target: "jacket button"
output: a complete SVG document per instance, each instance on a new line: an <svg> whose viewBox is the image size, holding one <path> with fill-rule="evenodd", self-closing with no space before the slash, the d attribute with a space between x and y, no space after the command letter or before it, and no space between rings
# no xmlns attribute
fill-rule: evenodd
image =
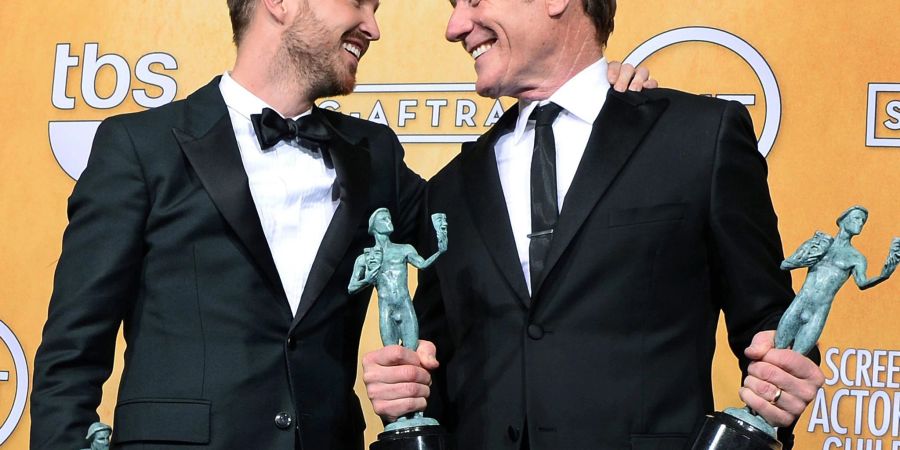
<svg viewBox="0 0 900 450"><path fill-rule="evenodd" d="M296 341L293 337L289 337L286 342L287 346L288 349L292 350L296 349Z"/></svg>
<svg viewBox="0 0 900 450"><path fill-rule="evenodd" d="M508 438L514 442L518 441L520 437L520 433L519 429L511 425L507 428Z"/></svg>
<svg viewBox="0 0 900 450"><path fill-rule="evenodd" d="M540 325L536 324L530 324L527 328L527 334L531 339L538 340L542 339L544 335L544 329Z"/></svg>
<svg viewBox="0 0 900 450"><path fill-rule="evenodd" d="M293 418L289 413L285 412L279 412L275 417L274 421L276 426L281 429L286 429L290 428L293 423Z"/></svg>

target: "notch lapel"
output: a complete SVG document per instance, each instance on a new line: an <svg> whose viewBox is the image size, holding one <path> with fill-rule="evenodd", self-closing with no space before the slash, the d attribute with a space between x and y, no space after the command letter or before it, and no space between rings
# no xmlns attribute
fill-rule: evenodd
<svg viewBox="0 0 900 450"><path fill-rule="evenodd" d="M255 207L227 108L218 89L219 76L188 98L188 122L185 130L173 129L173 133L182 150L217 209L234 232L257 268L264 276L282 307L290 314L289 305Z"/></svg>
<svg viewBox="0 0 900 450"><path fill-rule="evenodd" d="M363 220L369 203L368 188L371 175L371 154L365 149L369 145L367 140L363 139L357 143L352 142L330 124L327 117L322 117L334 132L328 148L336 173L336 186L339 191L340 202L321 242L301 297L298 309L291 326L292 331L318 299L351 245L356 229ZM316 107L313 114L322 114ZM344 287L349 280L342 281Z"/></svg>
<svg viewBox="0 0 900 450"><path fill-rule="evenodd" d="M566 195L547 257L546 266L531 291L538 293L546 279L590 213L650 130L669 104L667 99L650 100L645 95L631 92L619 93L610 88L605 104L594 123L592 132L570 188Z"/></svg>
<svg viewBox="0 0 900 450"><path fill-rule="evenodd" d="M471 149L464 149L465 158L462 162L465 196L473 220L490 255L511 288L526 308L530 303L530 298L520 263L498 170L494 148L496 140L515 124L518 114L519 106L514 104L501 118L495 126L473 144Z"/></svg>

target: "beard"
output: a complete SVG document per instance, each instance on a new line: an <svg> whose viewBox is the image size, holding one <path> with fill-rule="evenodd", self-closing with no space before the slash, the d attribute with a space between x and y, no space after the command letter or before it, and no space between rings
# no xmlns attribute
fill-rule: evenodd
<svg viewBox="0 0 900 450"><path fill-rule="evenodd" d="M306 85L311 98L315 99L333 96L352 94L356 81L356 66L348 67L341 57L341 53L345 51L340 45L329 41L329 37L334 35L334 31L327 28L309 9L300 14L283 37L281 50L284 54L278 59L285 65L282 75L287 74L298 77L297 83Z"/></svg>

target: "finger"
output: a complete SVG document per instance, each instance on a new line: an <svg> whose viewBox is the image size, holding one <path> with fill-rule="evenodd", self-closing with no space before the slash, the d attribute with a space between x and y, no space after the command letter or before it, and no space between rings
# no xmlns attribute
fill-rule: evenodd
<svg viewBox="0 0 900 450"><path fill-rule="evenodd" d="M814 399L818 388L814 383L806 379L797 378L780 368L765 362L753 362L748 369L748 374L753 377L773 385L778 388L803 402L807 404ZM772 396L774 397L774 390Z"/></svg>
<svg viewBox="0 0 900 450"><path fill-rule="evenodd" d="M796 416L773 405L751 390L747 388L742 387L739 392L741 400L765 419L770 424L777 427L783 427L791 425L795 421Z"/></svg>
<svg viewBox="0 0 900 450"><path fill-rule="evenodd" d="M621 68L621 63L617 61L613 61L608 63L608 69L607 74L609 83L614 84L618 79Z"/></svg>
<svg viewBox="0 0 900 450"><path fill-rule="evenodd" d="M644 89L654 89L658 88L658 81L654 79L647 79L649 80L645 81L643 85Z"/></svg>
<svg viewBox="0 0 900 450"><path fill-rule="evenodd" d="M431 384L431 376L429 372L422 367L409 365L399 366L384 366L373 365L366 367L364 365L363 380L366 385L405 383L418 383L426 386Z"/></svg>
<svg viewBox="0 0 900 450"><path fill-rule="evenodd" d="M750 345L746 348L744 352L747 357L753 360L761 360L766 353L771 349L774 348L774 344L775 330L768 330L766 331L761 331L754 336Z"/></svg>
<svg viewBox="0 0 900 450"><path fill-rule="evenodd" d="M378 383L367 387L367 395L372 401L393 400L412 398L420 398L427 399L430 394L430 389L427 385L416 383L402 383L390 384Z"/></svg>
<svg viewBox="0 0 900 450"><path fill-rule="evenodd" d="M440 366L436 356L436 348L433 343L427 340L419 340L419 344L416 352L424 369L433 370Z"/></svg>
<svg viewBox="0 0 900 450"><path fill-rule="evenodd" d="M408 365L421 366L418 354L411 350L398 345L390 345L366 354L363 358L363 366L369 365L390 366Z"/></svg>
<svg viewBox="0 0 900 450"><path fill-rule="evenodd" d="M792 350L784 349L774 349L767 352L761 361L777 367L791 375L795 378L808 383L810 388L814 391L821 387L824 382L824 375L819 367L815 363L805 356Z"/></svg>
<svg viewBox="0 0 900 450"><path fill-rule="evenodd" d="M635 72L635 76L634 77L629 85L629 90L638 92L643 89L643 84L649 77L649 72L646 68L638 67Z"/></svg>
<svg viewBox="0 0 900 450"><path fill-rule="evenodd" d="M619 75L614 85L614 89L619 92L625 92L629 84L635 73L634 67L629 64L623 64L620 71Z"/></svg>
<svg viewBox="0 0 900 450"><path fill-rule="evenodd" d="M789 392L778 388L777 386L749 375L744 382L744 387L750 390L763 399L777 408L787 412L793 416L797 417L804 411L808 403L796 397Z"/></svg>
<svg viewBox="0 0 900 450"><path fill-rule="evenodd" d="M401 416L406 415L412 412L424 410L427 404L425 399L421 398L406 398L395 400L378 400L372 402L374 411L380 416L392 422Z"/></svg>

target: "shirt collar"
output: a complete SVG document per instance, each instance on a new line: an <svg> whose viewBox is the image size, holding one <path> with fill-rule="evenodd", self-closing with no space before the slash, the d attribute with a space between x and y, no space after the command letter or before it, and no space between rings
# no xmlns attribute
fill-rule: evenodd
<svg viewBox="0 0 900 450"><path fill-rule="evenodd" d="M252 114L259 114L264 108L268 108L278 111L234 80L227 71L222 76L219 85L224 101L229 108L249 121ZM311 113L312 108L292 118L296 119Z"/></svg>
<svg viewBox="0 0 900 450"><path fill-rule="evenodd" d="M607 78L608 64L605 58L601 58L568 80L546 100L529 102L519 102L519 114L513 136L517 143L523 136L526 130L529 116L537 106L553 102L560 106L571 116L589 124L593 123L603 107L610 85Z"/></svg>

